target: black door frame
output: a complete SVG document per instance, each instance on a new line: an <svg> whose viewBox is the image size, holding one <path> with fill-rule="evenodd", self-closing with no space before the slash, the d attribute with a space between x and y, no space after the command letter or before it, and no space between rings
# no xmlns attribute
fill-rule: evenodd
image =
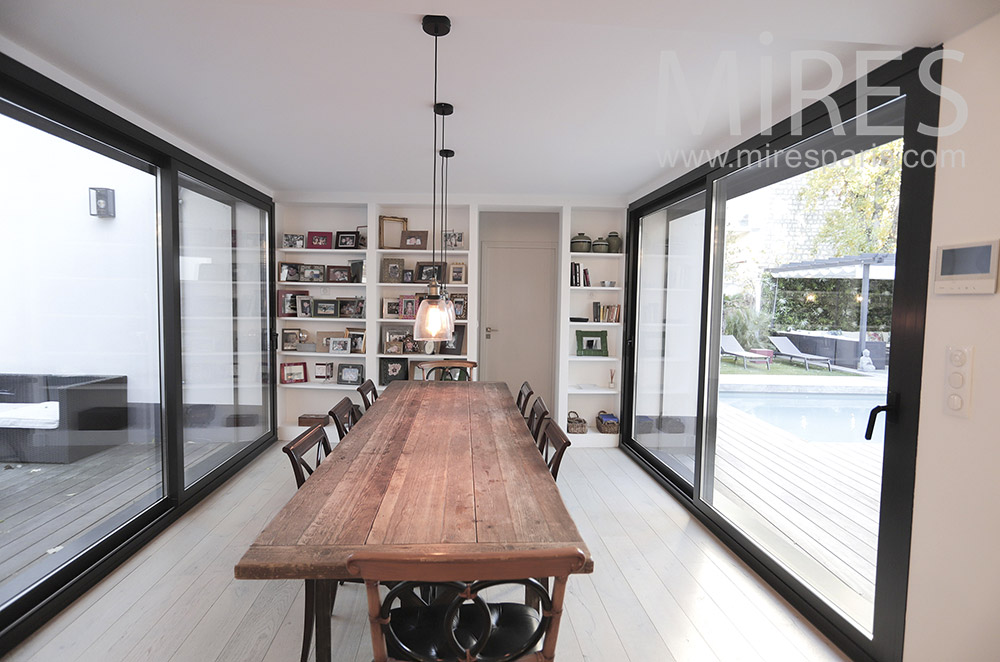
<svg viewBox="0 0 1000 662"><path fill-rule="evenodd" d="M903 161L899 216L902 220L897 241L896 281L892 322L893 340L910 348L905 363L897 353L890 372L889 391L898 397L897 415L887 423L887 442L884 447L882 488L873 638L869 638L766 554L700 498L707 437L705 407L710 385L707 377L712 337L706 323L702 324L699 406L699 434L696 440L697 461L693 491L635 441L633 429L639 249L639 219L701 189L706 195L706 218L702 320L712 319L714 261L713 238L718 229L713 211L713 186L718 179L749 163L740 155L757 154L763 159L833 126L825 105L818 102L803 110L799 130L790 118L728 152L723 166L705 165L629 205L625 338L626 349L623 368L622 449L655 477L706 526L817 627L853 659L880 662L899 662L902 657L910 546L920 390L934 186L934 166ZM940 59L926 57L940 49L915 49L873 71L866 79L870 87L898 86L900 93L867 98L865 111L899 96L905 96L904 154L936 154L937 139L918 130L919 125L938 126L939 98L920 81L921 75L940 81ZM860 108L854 83L830 95L844 119L854 118Z"/></svg>

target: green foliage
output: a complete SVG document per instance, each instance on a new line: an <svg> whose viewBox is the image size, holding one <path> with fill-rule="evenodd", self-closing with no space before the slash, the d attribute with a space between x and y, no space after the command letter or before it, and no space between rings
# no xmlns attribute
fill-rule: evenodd
<svg viewBox="0 0 1000 662"><path fill-rule="evenodd" d="M805 212L824 215L824 222L815 239L814 255L818 257L837 257L869 253L895 253L903 141L899 139L809 173L804 187L798 193Z"/></svg>
<svg viewBox="0 0 1000 662"><path fill-rule="evenodd" d="M767 275L765 279L763 309L774 309L773 328L777 330L826 330L859 331L860 303L857 299L861 292L861 279L775 279ZM892 298L894 281L889 280L871 280L869 294L868 331L889 332L891 328Z"/></svg>
<svg viewBox="0 0 1000 662"><path fill-rule="evenodd" d="M746 349L768 346L765 342L770 326L770 315L764 312L754 310L753 302L749 296L744 295L725 296L723 306L723 334L735 336L742 346Z"/></svg>

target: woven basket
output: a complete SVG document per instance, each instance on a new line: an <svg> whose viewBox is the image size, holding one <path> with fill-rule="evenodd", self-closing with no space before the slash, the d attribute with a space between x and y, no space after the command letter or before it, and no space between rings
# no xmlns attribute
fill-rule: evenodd
<svg viewBox="0 0 1000 662"><path fill-rule="evenodd" d="M600 414L605 414L609 413L601 409L596 419L596 424L599 432L607 434L619 434L619 422L602 422L600 418Z"/></svg>
<svg viewBox="0 0 1000 662"><path fill-rule="evenodd" d="M579 414L575 411L568 412L567 427L567 432L573 434L581 434L587 432L587 424L585 419L579 417Z"/></svg>

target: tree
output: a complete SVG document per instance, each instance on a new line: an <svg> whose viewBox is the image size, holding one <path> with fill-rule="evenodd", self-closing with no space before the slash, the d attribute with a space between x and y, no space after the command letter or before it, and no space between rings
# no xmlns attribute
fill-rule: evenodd
<svg viewBox="0 0 1000 662"><path fill-rule="evenodd" d="M814 257L840 257L865 253L895 253L896 247L898 209L902 156L902 138L809 172L806 183L798 193L805 213L824 216L824 222L814 240Z"/></svg>

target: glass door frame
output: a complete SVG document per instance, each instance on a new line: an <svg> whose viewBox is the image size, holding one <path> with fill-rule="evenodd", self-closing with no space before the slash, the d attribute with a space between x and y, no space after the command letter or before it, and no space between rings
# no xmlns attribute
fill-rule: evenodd
<svg viewBox="0 0 1000 662"><path fill-rule="evenodd" d="M904 154L936 153L936 137L918 131L920 124L937 127L939 100L920 80L922 63L933 49L915 49L869 73L867 83L882 92L859 102L853 83L831 95L843 119L832 123L825 104L817 102L803 111L800 130L794 130L791 118L775 126L769 134L756 136L729 152L723 166L704 165L629 206L625 347L623 369L622 446L706 526L838 646L854 659L887 662L902 661L918 424L934 181L934 166L904 161L898 214L902 219L897 245L896 283L892 322L894 342L907 347L906 358L897 351L891 355L889 393L898 399L897 411L886 420L873 637L867 636L714 510L703 497L713 452L705 446L714 439L715 411L705 411L711 389L717 389L719 335L716 312L720 303L719 272L723 258L717 238L722 229L714 198L716 181L756 160L741 160L741 155L756 153L759 159L774 154L893 99L905 95ZM701 362L694 490L636 442L633 430L636 332L641 218L702 189L706 197L705 258L703 276ZM927 71L940 83L940 60ZM883 88L896 86L899 93L888 93Z"/></svg>

